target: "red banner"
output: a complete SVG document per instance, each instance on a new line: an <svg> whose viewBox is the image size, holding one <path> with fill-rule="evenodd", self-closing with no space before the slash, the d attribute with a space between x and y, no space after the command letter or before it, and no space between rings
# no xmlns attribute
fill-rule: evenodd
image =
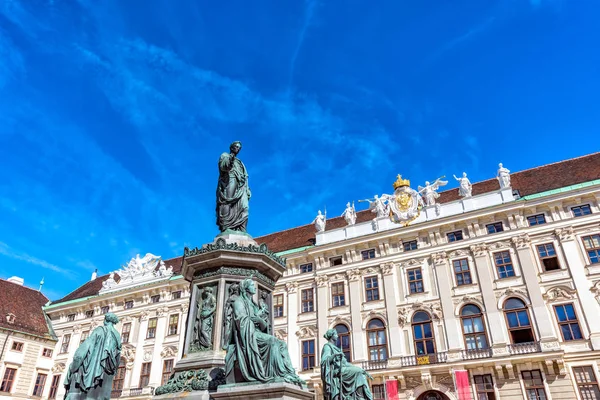
<svg viewBox="0 0 600 400"><path fill-rule="evenodd" d="M398 384L397 380L387 380L386 383L386 393L387 397L385 397L389 400L398 400Z"/></svg>
<svg viewBox="0 0 600 400"><path fill-rule="evenodd" d="M464 370L454 370L455 385L459 400L472 400L471 394L471 390L469 382L469 378L468 371Z"/></svg>

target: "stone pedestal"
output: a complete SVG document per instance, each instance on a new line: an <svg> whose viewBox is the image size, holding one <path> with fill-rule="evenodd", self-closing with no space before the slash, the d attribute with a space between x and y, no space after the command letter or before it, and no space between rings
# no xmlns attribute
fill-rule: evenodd
<svg viewBox="0 0 600 400"><path fill-rule="evenodd" d="M218 400L222 399L233 400L261 400L268 399L291 400L315 400L315 394L307 390L291 384L283 383L253 384L241 384L227 385L218 388L217 392L211 394L212 399Z"/></svg>

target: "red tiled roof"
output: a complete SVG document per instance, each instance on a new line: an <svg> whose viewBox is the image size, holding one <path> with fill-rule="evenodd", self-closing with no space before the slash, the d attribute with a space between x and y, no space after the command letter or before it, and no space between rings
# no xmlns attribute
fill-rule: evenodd
<svg viewBox="0 0 600 400"><path fill-rule="evenodd" d="M41 292L6 280L0 279L0 327L3 328L27 333L52 339L53 337L47 323L45 314L42 308L49 300ZM7 322L7 314L13 314L15 317L14 323Z"/></svg>

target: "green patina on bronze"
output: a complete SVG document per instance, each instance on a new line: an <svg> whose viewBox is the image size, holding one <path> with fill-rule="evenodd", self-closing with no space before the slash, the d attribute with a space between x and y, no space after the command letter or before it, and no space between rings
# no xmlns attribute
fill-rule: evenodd
<svg viewBox="0 0 600 400"><path fill-rule="evenodd" d="M215 284L201 288L198 298L196 310L197 310L196 319L194 326L194 332L193 341L190 347L190 352L207 351L213 349L213 338L215 314L217 306L216 293L217 295L217 288Z"/></svg>
<svg viewBox="0 0 600 400"><path fill-rule="evenodd" d="M219 267L201 271L195 274L193 278L198 279L207 278L220 275L227 275L245 277L253 277L265 284L271 287L275 285L275 281L263 274L256 270L252 269L239 268L231 267Z"/></svg>
<svg viewBox="0 0 600 400"><path fill-rule="evenodd" d="M184 250L184 258L190 257L215 251L227 250L245 253L250 253L263 254L285 267L286 259L269 250L265 244L244 246L234 242L232 243L227 243L223 238L219 238L213 243L204 245L200 248L196 247L192 249L185 247Z"/></svg>
<svg viewBox="0 0 600 400"><path fill-rule="evenodd" d="M230 153L222 153L218 162L219 172L219 177L216 195L216 204L217 224L221 232L229 231L246 232L249 212L249 200L251 196L251 192L248 185L248 176L246 168L242 161L236 157L242 147L241 142L237 141L230 144Z"/></svg>

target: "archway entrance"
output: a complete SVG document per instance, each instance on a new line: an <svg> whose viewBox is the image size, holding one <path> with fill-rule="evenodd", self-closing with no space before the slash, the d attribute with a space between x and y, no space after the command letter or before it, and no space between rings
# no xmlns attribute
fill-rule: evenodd
<svg viewBox="0 0 600 400"><path fill-rule="evenodd" d="M448 396L447 396L441 392L434 390L430 390L420 395L417 400L449 400Z"/></svg>

